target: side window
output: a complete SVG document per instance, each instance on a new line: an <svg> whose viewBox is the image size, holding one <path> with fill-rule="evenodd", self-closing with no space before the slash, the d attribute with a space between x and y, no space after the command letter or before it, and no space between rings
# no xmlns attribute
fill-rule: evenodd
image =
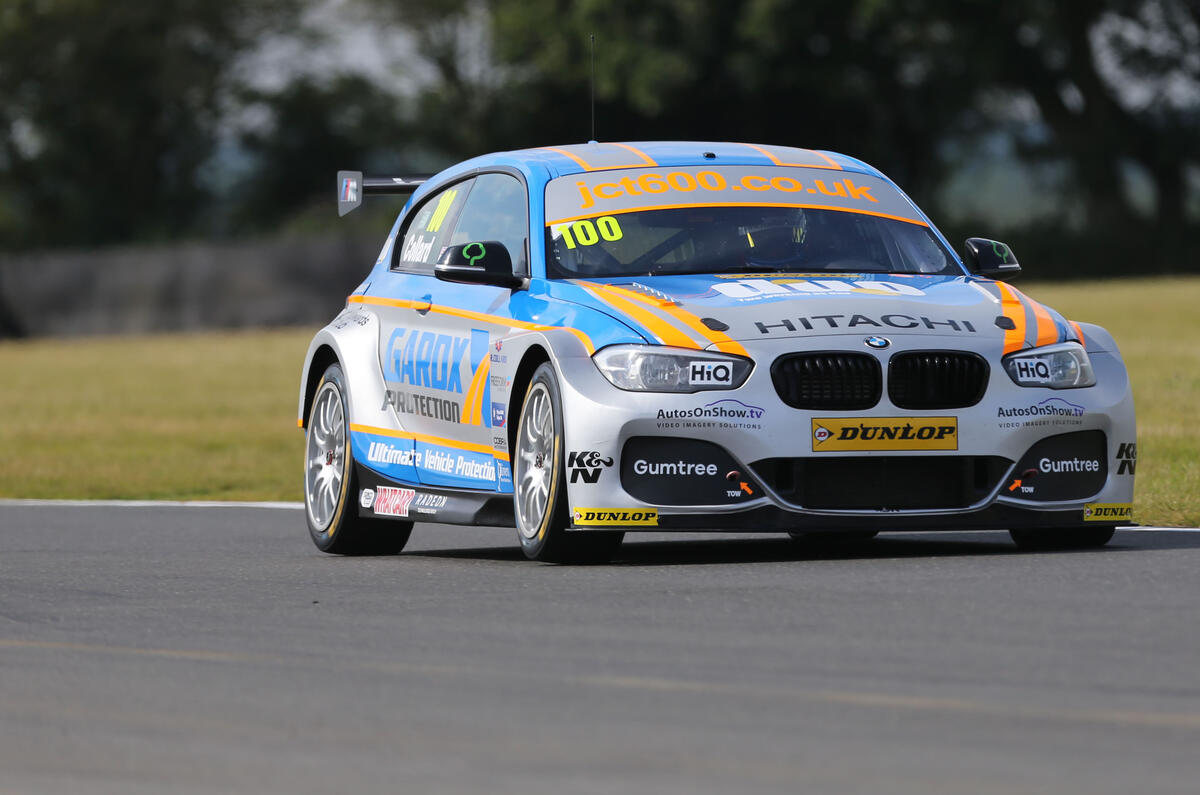
<svg viewBox="0 0 1200 795"><path fill-rule="evenodd" d="M397 267L420 265L429 266L418 270L431 270L444 249L450 245L450 235L455 225L455 220L463 208L474 180L467 180L448 187L428 198L415 213L402 232L402 243Z"/></svg>
<svg viewBox="0 0 1200 795"><path fill-rule="evenodd" d="M505 244L513 263L514 272L527 273L526 240L529 228L527 190L516 177L499 173L491 173L478 176L459 217L453 233L447 245L454 245L493 240Z"/></svg>

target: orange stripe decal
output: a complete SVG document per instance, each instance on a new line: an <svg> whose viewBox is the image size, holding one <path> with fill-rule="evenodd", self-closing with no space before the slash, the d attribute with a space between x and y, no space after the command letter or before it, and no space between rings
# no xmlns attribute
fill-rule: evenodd
<svg viewBox="0 0 1200 795"><path fill-rule="evenodd" d="M664 344L673 346L697 349L701 347L696 341L656 314L621 295L617 290L605 285L598 285L579 281L575 283L587 290L612 308L626 315L647 329Z"/></svg>
<svg viewBox="0 0 1200 795"><path fill-rule="evenodd" d="M1015 288L1010 288L1015 294L1024 299L1027 304L1032 310L1036 319L1037 333L1036 346L1052 344L1059 341L1059 332L1049 313L1043 305L1032 299Z"/></svg>
<svg viewBox="0 0 1200 795"><path fill-rule="evenodd" d="M554 152L562 155L574 161L581 167L587 171L595 170L586 161L572 153L563 149L552 147L542 147L544 150Z"/></svg>
<svg viewBox="0 0 1200 795"><path fill-rule="evenodd" d="M748 354L742 345L722 332L716 331L705 326L696 315L677 306L674 302L654 299L650 296L616 286L610 286L610 290L638 301L655 306L681 322L716 346L717 350L724 352L748 357Z"/></svg>
<svg viewBox="0 0 1200 795"><path fill-rule="evenodd" d="M638 168L647 166L658 166L657 162L641 151L629 145L615 143L611 144L605 143L600 146L614 146L625 149L638 157L642 162L618 163L606 165L595 165L585 160L582 156L562 148L554 147L540 147L544 151L551 151L569 158L586 171L601 171L626 168Z"/></svg>
<svg viewBox="0 0 1200 795"><path fill-rule="evenodd" d="M1077 340L1080 344L1082 346L1086 347L1085 339L1079 324L1073 321L1068 321L1068 322L1075 332Z"/></svg>
<svg viewBox="0 0 1200 795"><path fill-rule="evenodd" d="M612 145L628 150L642 159L646 165L652 166L656 166L659 164L642 151L630 145L623 143L614 143Z"/></svg>
<svg viewBox="0 0 1200 795"><path fill-rule="evenodd" d="M487 445L466 442L445 438L399 430L359 424L350 424L350 430L354 432L366 433L402 439L407 439L457 449L493 455L497 460L510 461L509 456L507 452L498 451Z"/></svg>
<svg viewBox="0 0 1200 795"><path fill-rule="evenodd" d="M442 306L431 306L426 302L420 302L403 299L396 299L373 296L353 295L348 298L349 303L408 308L418 308L440 314L468 319L506 327L537 331L564 330L570 332L578 338L590 355L595 352L595 347L588 335L578 329L567 326L558 326L534 323L506 317Z"/></svg>
<svg viewBox="0 0 1200 795"><path fill-rule="evenodd" d="M777 166L798 165L798 164L785 163L780 160L773 154L765 148L752 144L744 144L744 145L757 151L769 159Z"/></svg>
<svg viewBox="0 0 1200 795"><path fill-rule="evenodd" d="M466 393L466 397L461 414L461 422L465 424L482 425L482 398L488 372L490 368L490 358L485 357L481 362L474 375Z"/></svg>
<svg viewBox="0 0 1200 795"><path fill-rule="evenodd" d="M1027 324L1026 311L1024 305L1009 286L1002 282L995 282L1001 293L1001 304L1003 315L1013 321L1015 328L1005 330L1004 355L1023 349Z"/></svg>
<svg viewBox="0 0 1200 795"><path fill-rule="evenodd" d="M743 145L758 151L778 166L789 166L815 168L829 168L839 170L844 170L840 165L825 155L815 150L803 150L827 162L829 166L823 166L812 163L793 163L783 161L766 148L753 144L745 143Z"/></svg>
<svg viewBox="0 0 1200 795"><path fill-rule="evenodd" d="M472 416L472 424L479 425L483 425L483 414L485 407L483 398L490 370L490 357L485 357L480 366L477 378L478 384L476 395L475 405Z"/></svg>
<svg viewBox="0 0 1200 795"><path fill-rule="evenodd" d="M838 163L831 158L821 152L814 150L806 150L823 159L829 163L831 168L834 168L840 170L844 170Z"/></svg>

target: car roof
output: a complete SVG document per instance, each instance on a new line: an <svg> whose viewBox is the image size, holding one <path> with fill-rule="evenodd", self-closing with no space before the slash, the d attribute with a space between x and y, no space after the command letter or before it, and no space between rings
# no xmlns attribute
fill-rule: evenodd
<svg viewBox="0 0 1200 795"><path fill-rule="evenodd" d="M483 155L460 163L441 173L435 181L466 171L496 167L516 168L531 177L548 179L591 171L625 168L643 168L715 165L784 166L803 166L863 173L887 179L881 172L857 159L835 152L777 145L728 142L668 141L644 142L593 142L539 147Z"/></svg>

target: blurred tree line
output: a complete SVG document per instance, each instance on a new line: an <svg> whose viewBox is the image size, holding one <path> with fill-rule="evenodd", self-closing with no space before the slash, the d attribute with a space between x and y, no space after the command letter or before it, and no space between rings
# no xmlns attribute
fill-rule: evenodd
<svg viewBox="0 0 1200 795"><path fill-rule="evenodd" d="M1198 270L1187 244L1200 230L1200 5L1194 0L1008 0L361 0L157 0L147 3L94 0L0 0L0 250L261 234L333 223L331 188L335 169L429 171L484 151L588 140L592 134L589 81L594 51L596 136L601 140L689 139L766 142L839 150L864 159L890 175L957 241L970 234L1004 237L1038 275ZM372 74L330 63L309 68L335 28L403 35ZM300 42L301 59L268 80L253 66L265 45L283 39Z"/></svg>

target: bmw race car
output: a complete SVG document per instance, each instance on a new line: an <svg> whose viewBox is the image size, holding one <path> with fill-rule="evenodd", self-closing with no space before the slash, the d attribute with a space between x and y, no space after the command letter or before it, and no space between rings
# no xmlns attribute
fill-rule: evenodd
<svg viewBox="0 0 1200 795"><path fill-rule="evenodd" d="M1007 284L1021 267L1004 243L971 237L960 258L920 209L885 175L856 159L832 152L736 143L590 143L485 155L425 179L339 172L339 213L346 214L370 195L411 193L370 272L309 346L300 385L299 423L306 431L305 498L308 528L318 548L331 553L392 553L404 547L414 521L514 527L525 555L539 561L606 559L628 531L712 530L865 536L888 530L1007 529L1020 546L1099 546L1130 520L1136 462L1135 411L1125 367L1111 335L1096 325L1074 323Z"/></svg>

